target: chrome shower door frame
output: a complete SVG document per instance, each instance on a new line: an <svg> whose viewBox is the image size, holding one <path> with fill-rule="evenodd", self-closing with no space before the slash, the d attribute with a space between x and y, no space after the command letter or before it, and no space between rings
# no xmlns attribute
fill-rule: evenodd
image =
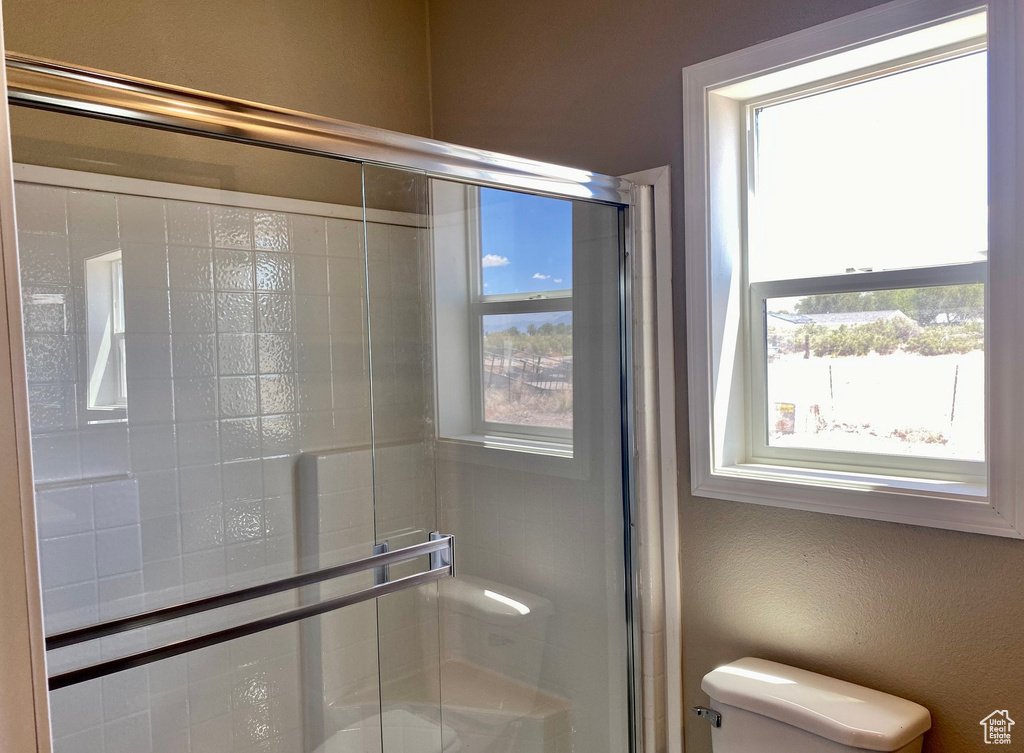
<svg viewBox="0 0 1024 753"><path fill-rule="evenodd" d="M6 57L8 100L13 104L309 154L343 158L392 167L417 169L435 177L562 197L627 205L633 202L633 185L624 179L400 133L194 90L9 52Z"/></svg>
<svg viewBox="0 0 1024 753"><path fill-rule="evenodd" d="M633 347L634 329L642 324L633 310L633 254L639 235L640 188L629 180L317 116L194 90L14 53L6 54L7 100L9 104L295 152L418 171L429 177L564 198L616 205L622 208L619 313L621 360L623 511L626 602L623 606L627 643L630 750L634 753L653 749L653 740L642 740L644 708L640 644L640 577L635 529L636 505L649 503L635 497L634 463L636 424L648 418L635 416ZM24 533L29 581L38 579L34 537L26 397L23 380L10 391L20 412L17 445L23 502L21 512L29 520ZM11 350L15 377L25 368L20 329L20 296L11 294L18 290L13 235L13 217L1 209ZM46 677L32 677L37 730L46 730ZM39 613L30 621L36 664L43 641ZM6 192L11 189L11 167L8 155L3 180ZM49 742L37 734L37 751L49 751ZM3 206L14 206L11 195Z"/></svg>

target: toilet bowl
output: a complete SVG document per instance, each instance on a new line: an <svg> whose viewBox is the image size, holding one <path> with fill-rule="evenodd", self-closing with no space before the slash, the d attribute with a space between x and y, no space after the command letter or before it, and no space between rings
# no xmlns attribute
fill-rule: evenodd
<svg viewBox="0 0 1024 753"><path fill-rule="evenodd" d="M865 751L886 751L892 753L920 753L924 734L930 727L930 714L925 708L908 700L815 673L760 659L745 658L721 667L704 676L701 687L711 698L711 708L694 709L712 723L712 748L715 753L853 753Z"/></svg>

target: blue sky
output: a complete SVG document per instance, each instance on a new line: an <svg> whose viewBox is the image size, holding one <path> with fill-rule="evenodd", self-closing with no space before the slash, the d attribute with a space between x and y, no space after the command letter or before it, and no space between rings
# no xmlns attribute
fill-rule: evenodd
<svg viewBox="0 0 1024 753"><path fill-rule="evenodd" d="M540 292L572 288L572 205L570 201L535 196L487 188L480 188L482 252L484 295L524 292Z"/></svg>

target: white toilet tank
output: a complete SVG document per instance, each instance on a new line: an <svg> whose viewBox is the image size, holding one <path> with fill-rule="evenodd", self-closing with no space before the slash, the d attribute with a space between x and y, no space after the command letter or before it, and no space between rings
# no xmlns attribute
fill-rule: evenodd
<svg viewBox="0 0 1024 753"><path fill-rule="evenodd" d="M885 751L901 753L920 753L924 734L930 727L930 715L927 709L908 700L815 673L760 659L745 658L719 668L704 676L701 687L711 698L711 712L697 710L712 721L713 753L853 753L857 751Z"/></svg>

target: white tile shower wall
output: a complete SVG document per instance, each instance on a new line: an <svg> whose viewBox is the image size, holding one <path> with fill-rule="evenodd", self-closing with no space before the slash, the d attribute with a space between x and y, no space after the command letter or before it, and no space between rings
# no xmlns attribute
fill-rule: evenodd
<svg viewBox="0 0 1024 753"><path fill-rule="evenodd" d="M46 624L50 632L295 570L297 565L295 461L299 451L368 445L370 438L368 355L361 222L21 183L16 186L34 460L38 489ZM298 632L282 629L266 636L217 647L53 694L57 751L155 752L299 749ZM127 420L86 409L88 358L84 260L118 249L123 258L128 394ZM194 620L187 626L162 626L134 639L136 645L153 645L202 624ZM400 364L407 355L392 342L380 364ZM102 645L104 656L133 644L131 640Z"/></svg>
<svg viewBox="0 0 1024 753"><path fill-rule="evenodd" d="M297 521L295 465L299 451L366 446L371 438L360 223L19 184L18 191L33 429L39 476L53 513L41 531L48 630L53 630L217 590L295 568ZM548 597L557 609L546 625L499 631L445 615L445 658L465 660L567 698L584 714L601 716L608 703L599 696L609 670L579 657L608 655L605 578L615 578L608 546L622 533L615 512L569 479L444 462L436 478L444 503L442 527L457 534L463 571ZM301 750L298 629L283 629L254 640L213 648L53 695L58 751L206 751ZM429 342L424 329L419 230L371 224L369 256L377 442L376 524L383 539L434 528L434 456L430 441ZM118 248L124 253L128 341L128 423L92 425L85 409L84 258ZM437 660L436 591L426 588L382 601L380 643L385 694ZM337 613L325 623L323 692L332 701L359 690L374 654L352 636L372 632L374 614ZM360 542L367 488L345 490L340 479L321 507L324 547L340 551ZM426 678L414 699L427 711L436 700L436 679ZM146 635L147 646L184 633L183 627L167 626ZM97 546L111 540L121 549L101 555ZM94 492L99 484L118 485L119 494ZM104 656L124 645L103 642ZM528 749L525 734L508 743ZM590 743L578 732L573 744Z"/></svg>

